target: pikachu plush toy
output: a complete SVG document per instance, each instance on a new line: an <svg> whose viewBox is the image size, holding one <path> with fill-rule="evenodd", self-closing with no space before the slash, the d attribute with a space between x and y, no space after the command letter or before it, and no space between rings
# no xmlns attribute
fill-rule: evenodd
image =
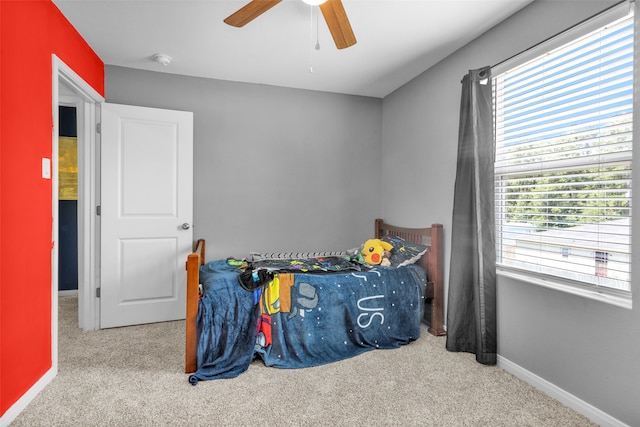
<svg viewBox="0 0 640 427"><path fill-rule="evenodd" d="M394 247L389 243L379 239L369 239L364 244L361 253L364 260L367 264L373 265L390 266L391 264L389 258L391 255L391 251Z"/></svg>

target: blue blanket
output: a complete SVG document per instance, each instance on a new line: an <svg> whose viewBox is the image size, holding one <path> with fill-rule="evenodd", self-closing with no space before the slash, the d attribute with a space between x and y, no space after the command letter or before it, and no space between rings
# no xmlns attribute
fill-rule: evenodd
<svg viewBox="0 0 640 427"><path fill-rule="evenodd" d="M198 370L189 378L193 385L199 380L235 377L246 370L256 356L261 358L267 366L282 368L299 368L320 365L352 357L370 350L396 348L417 339L420 335L426 275L423 269L414 265L399 268L379 267L372 270L321 274L305 273L278 273L271 282L262 289L252 293L239 286L237 278L240 271L223 261L212 261L201 268L201 279L205 291L200 302L198 318Z"/></svg>
<svg viewBox="0 0 640 427"><path fill-rule="evenodd" d="M256 323L259 318L259 307L254 304L253 294L240 287L238 283L239 269L229 265L224 261L214 261L202 266L200 270L200 277L203 287L203 293L199 303L197 322L198 345L197 350L197 371L189 377L189 381L194 385L200 380L235 377L246 370L253 359L253 355L256 336Z"/></svg>

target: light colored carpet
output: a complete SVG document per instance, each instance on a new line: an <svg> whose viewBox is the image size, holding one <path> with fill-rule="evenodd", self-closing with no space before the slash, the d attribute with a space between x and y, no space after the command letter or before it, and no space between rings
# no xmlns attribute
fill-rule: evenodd
<svg viewBox="0 0 640 427"><path fill-rule="evenodd" d="M256 360L248 371L233 379L200 382L197 386L190 385L183 371L184 349L184 322L171 322L82 333L77 327L77 297L60 297L59 374L13 422L12 426L241 426L255 425L442 426L593 426L589 420L499 368L478 364L472 354L446 352L444 338L434 337L424 332L419 340L400 349L372 351L351 359L319 367L294 370L269 369Z"/></svg>

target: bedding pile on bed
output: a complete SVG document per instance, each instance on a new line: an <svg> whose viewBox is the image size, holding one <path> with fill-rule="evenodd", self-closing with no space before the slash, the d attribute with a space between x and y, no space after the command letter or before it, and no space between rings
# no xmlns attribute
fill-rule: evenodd
<svg viewBox="0 0 640 427"><path fill-rule="evenodd" d="M261 358L266 365L281 368L299 368L320 365L352 357L370 350L396 348L417 339L420 335L426 277L425 271L417 266L364 268L340 257L300 260L266 260L252 265L253 269L267 269L272 275L267 283L251 293L238 284L238 276L243 271L225 261L214 261L202 266L200 274L203 290L198 316L198 370L188 378L193 385L202 380L235 377L247 369L256 356Z"/></svg>

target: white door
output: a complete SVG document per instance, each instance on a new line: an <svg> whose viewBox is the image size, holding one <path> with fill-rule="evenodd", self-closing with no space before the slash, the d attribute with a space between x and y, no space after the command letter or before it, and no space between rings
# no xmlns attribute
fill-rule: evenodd
<svg viewBox="0 0 640 427"><path fill-rule="evenodd" d="M101 178L101 208L100 327L104 328L181 319L185 319L185 260L192 249L193 173L193 113L104 103L102 109Z"/></svg>

